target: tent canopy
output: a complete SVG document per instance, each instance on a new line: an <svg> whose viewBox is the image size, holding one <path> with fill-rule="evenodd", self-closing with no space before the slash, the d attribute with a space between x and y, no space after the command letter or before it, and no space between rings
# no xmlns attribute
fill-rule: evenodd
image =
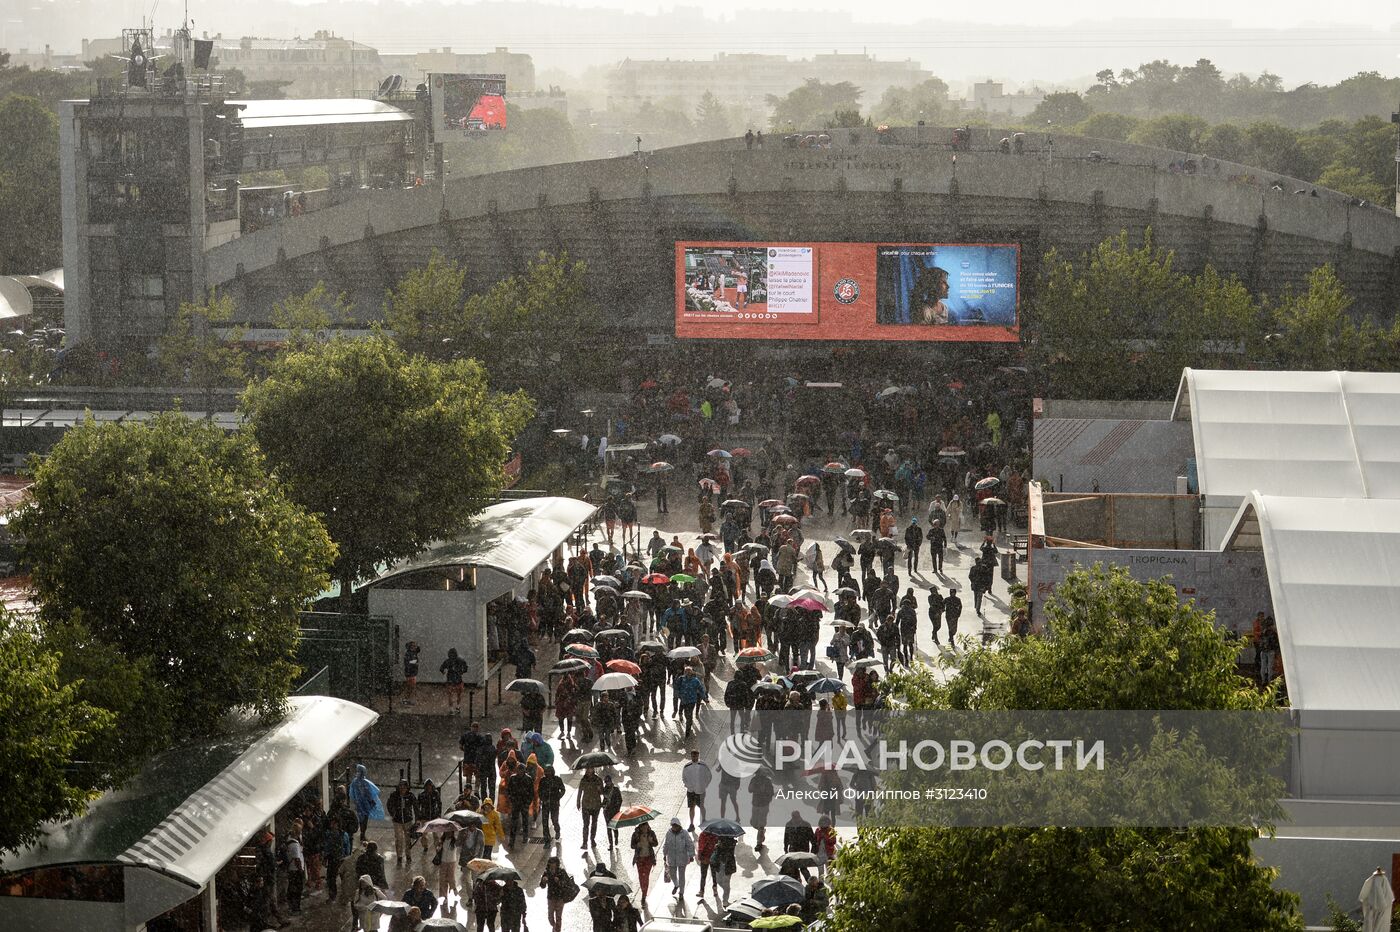
<svg viewBox="0 0 1400 932"><path fill-rule="evenodd" d="M220 737L172 749L150 760L130 783L97 799L82 818L48 826L39 842L3 860L4 871L18 874L68 865L108 865L125 870L126 919L143 922L194 896L299 791L379 717L375 712L353 703L329 697L291 697L287 716L270 727L250 721ZM31 914L55 902L36 897L7 901ZM132 916L133 905L149 911L148 915ZM51 920L62 914L62 905L53 905Z"/></svg>
<svg viewBox="0 0 1400 932"><path fill-rule="evenodd" d="M517 580L523 580L593 514L595 505L566 497L540 497L501 502L487 507L474 518L465 533L453 540L435 543L422 552L383 571L367 585L375 585L400 576L426 570L471 567L494 570Z"/></svg>
<svg viewBox="0 0 1400 932"><path fill-rule="evenodd" d="M1256 489L1268 494L1304 493L1321 498L1400 498L1400 373L1213 371L1187 369L1183 373L1172 418L1192 422L1200 491L1205 496L1244 496Z"/></svg>
<svg viewBox="0 0 1400 932"><path fill-rule="evenodd" d="M1400 500L1282 497L1253 492L1241 507L1226 539L1226 550L1260 550L1264 553L1291 707L1303 710L1400 710L1400 526Z"/></svg>

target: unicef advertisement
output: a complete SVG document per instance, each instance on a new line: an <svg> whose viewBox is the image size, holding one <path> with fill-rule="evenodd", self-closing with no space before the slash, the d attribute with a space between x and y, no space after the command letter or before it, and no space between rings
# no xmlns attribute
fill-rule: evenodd
<svg viewBox="0 0 1400 932"><path fill-rule="evenodd" d="M676 244L676 317L678 337L771 339L1016 342L1017 338L1019 247L1013 244L693 243Z"/></svg>

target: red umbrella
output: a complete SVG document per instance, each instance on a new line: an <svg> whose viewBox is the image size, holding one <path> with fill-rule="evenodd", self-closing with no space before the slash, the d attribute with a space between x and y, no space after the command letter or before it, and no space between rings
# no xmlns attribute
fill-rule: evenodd
<svg viewBox="0 0 1400 932"><path fill-rule="evenodd" d="M791 514L780 514L772 518L772 523L782 525L794 525L799 523L799 519L795 516Z"/></svg>
<svg viewBox="0 0 1400 932"><path fill-rule="evenodd" d="M641 675L641 670L638 664L624 659L615 659L608 662L605 667L610 671L629 674L635 677Z"/></svg>
<svg viewBox="0 0 1400 932"><path fill-rule="evenodd" d="M820 477L809 475L804 475L796 480L795 485L799 487L803 486L820 485L821 481Z"/></svg>
<svg viewBox="0 0 1400 932"><path fill-rule="evenodd" d="M654 573L646 575L642 578L641 582L646 584L657 585L662 585L670 583L670 579L667 575L659 573Z"/></svg>
<svg viewBox="0 0 1400 932"><path fill-rule="evenodd" d="M822 603L815 599L808 597L804 597L790 602L789 607L812 611L824 611L825 607Z"/></svg>
<svg viewBox="0 0 1400 932"><path fill-rule="evenodd" d="M673 465L663 461L658 461L651 464L648 471L655 473L670 471L674 468Z"/></svg>
<svg viewBox="0 0 1400 932"><path fill-rule="evenodd" d="M773 508L781 506L784 504L781 500L773 499L770 499L759 502L758 507L763 508Z"/></svg>

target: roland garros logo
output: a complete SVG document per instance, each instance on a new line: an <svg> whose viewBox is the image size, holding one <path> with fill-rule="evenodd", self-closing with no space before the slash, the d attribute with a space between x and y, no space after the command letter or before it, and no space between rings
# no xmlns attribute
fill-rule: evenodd
<svg viewBox="0 0 1400 932"><path fill-rule="evenodd" d="M835 299L841 304L846 305L855 303L859 297L861 291L858 284L853 278L842 278L836 282L833 290Z"/></svg>

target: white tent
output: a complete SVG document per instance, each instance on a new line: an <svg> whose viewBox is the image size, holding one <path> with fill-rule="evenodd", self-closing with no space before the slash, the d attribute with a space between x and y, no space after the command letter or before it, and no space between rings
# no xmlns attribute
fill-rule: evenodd
<svg viewBox="0 0 1400 932"><path fill-rule="evenodd" d="M1264 551L1291 707L1301 710L1400 710L1400 500L1272 496L1253 491L1242 505L1226 538L1226 549Z"/></svg>
<svg viewBox="0 0 1400 932"><path fill-rule="evenodd" d="M1192 423L1199 488L1204 500L1206 546L1218 545L1245 496L1255 489L1269 495L1303 495L1320 498L1400 498L1400 373L1209 371L1187 369L1183 373L1172 417Z"/></svg>

